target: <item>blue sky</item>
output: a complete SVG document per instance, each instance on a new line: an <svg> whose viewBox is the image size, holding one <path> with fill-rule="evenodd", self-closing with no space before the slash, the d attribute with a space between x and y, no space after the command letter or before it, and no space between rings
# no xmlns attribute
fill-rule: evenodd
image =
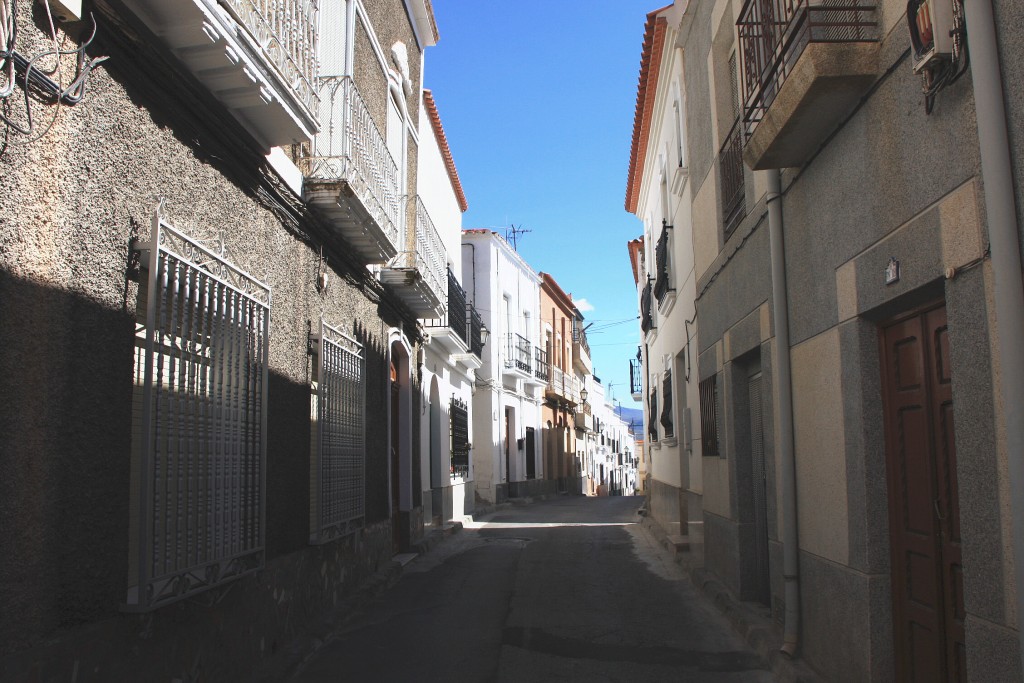
<svg viewBox="0 0 1024 683"><path fill-rule="evenodd" d="M635 356L638 335L636 296L625 243L643 232L641 223L623 209L645 14L660 5L634 0L524 0L500 3L491 0L432 0L441 41L425 55L424 84L432 90L469 205L462 225L500 229L511 224L533 231L520 237L518 251L536 270L552 273L564 290L594 307L583 314L593 325L588 333L596 374L623 404L630 405L628 359Z"/></svg>

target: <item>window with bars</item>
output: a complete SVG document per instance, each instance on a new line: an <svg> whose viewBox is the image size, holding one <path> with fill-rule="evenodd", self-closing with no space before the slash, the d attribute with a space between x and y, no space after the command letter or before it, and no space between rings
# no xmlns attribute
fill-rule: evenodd
<svg viewBox="0 0 1024 683"><path fill-rule="evenodd" d="M264 566L267 362L271 289L230 263L222 245L215 251L187 237L164 220L155 212L149 241L132 245L139 254L141 276L134 362L134 372L129 582L126 607L144 612L191 596L257 570Z"/></svg>
<svg viewBox="0 0 1024 683"><path fill-rule="evenodd" d="M720 456L720 448L719 399L718 394L717 374L699 382L699 391L701 426L702 450L704 456Z"/></svg>
<svg viewBox="0 0 1024 683"><path fill-rule="evenodd" d="M649 398L649 407L648 430L650 440L655 443L658 439L658 414L657 383L652 380L651 385L652 389Z"/></svg>
<svg viewBox="0 0 1024 683"><path fill-rule="evenodd" d="M321 320L319 334L311 338L310 348L314 355L313 393L311 407L310 528L310 543L322 544L362 528L365 514L365 359L362 344Z"/></svg>
<svg viewBox="0 0 1024 683"><path fill-rule="evenodd" d="M669 439L674 437L673 405L672 402L672 380L671 371L667 370L663 379L662 388L663 406L660 418L660 422L664 430L664 438Z"/></svg>
<svg viewBox="0 0 1024 683"><path fill-rule="evenodd" d="M452 475L468 478L469 474L469 456L470 450L468 420L468 404L453 395L450 406L451 470Z"/></svg>
<svg viewBox="0 0 1024 683"><path fill-rule="evenodd" d="M661 234L657 243L655 252L656 258L656 278L654 284L654 294L660 305L668 293L675 290L671 284L669 231L674 227L667 224L667 221L663 220Z"/></svg>

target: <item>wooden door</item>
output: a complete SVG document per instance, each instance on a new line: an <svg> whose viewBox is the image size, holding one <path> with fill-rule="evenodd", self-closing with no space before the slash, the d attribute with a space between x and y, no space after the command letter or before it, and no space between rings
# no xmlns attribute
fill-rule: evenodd
<svg viewBox="0 0 1024 683"><path fill-rule="evenodd" d="M892 569L896 679L902 681L966 681L962 568L949 343L945 306L940 305L899 319L882 329L882 364Z"/></svg>
<svg viewBox="0 0 1024 683"><path fill-rule="evenodd" d="M526 469L526 479L532 479L536 478L535 447L535 429L528 426L525 430Z"/></svg>

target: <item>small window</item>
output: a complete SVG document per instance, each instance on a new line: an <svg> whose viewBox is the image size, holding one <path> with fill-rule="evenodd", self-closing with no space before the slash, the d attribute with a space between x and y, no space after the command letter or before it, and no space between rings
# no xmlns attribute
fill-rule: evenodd
<svg viewBox="0 0 1024 683"><path fill-rule="evenodd" d="M669 439L674 437L673 405L672 400L672 377L671 370L666 370L663 382L663 388L662 392L663 400L663 406L660 418L660 422L664 430L664 438Z"/></svg>
<svg viewBox="0 0 1024 683"><path fill-rule="evenodd" d="M461 477L468 480L469 472L469 459L470 449L468 419L468 407L465 401L453 396L450 405L450 431L451 473L453 477Z"/></svg>
<svg viewBox="0 0 1024 683"><path fill-rule="evenodd" d="M702 452L704 456L720 456L719 421L719 405L717 379L717 374L700 382L699 389L701 424Z"/></svg>

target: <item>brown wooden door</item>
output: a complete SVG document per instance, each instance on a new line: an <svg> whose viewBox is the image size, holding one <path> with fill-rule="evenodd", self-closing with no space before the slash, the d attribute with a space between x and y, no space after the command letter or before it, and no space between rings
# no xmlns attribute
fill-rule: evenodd
<svg viewBox="0 0 1024 683"><path fill-rule="evenodd" d="M897 320L882 329L882 369L892 562L892 582L897 681L966 681L963 618L962 564L948 330L944 305Z"/></svg>

